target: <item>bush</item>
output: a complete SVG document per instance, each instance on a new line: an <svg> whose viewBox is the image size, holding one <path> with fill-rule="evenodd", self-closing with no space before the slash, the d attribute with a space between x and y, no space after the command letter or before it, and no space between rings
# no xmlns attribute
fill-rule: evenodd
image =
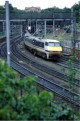
<svg viewBox="0 0 80 121"><path fill-rule="evenodd" d="M19 80L19 75L13 69L9 68L4 60L0 60L0 120L68 120L72 119L73 113L72 109L70 108L66 105L63 106L59 104L57 105L53 103L52 102L53 98L53 94L51 92L43 91L39 93L38 89L37 88L36 83L37 77L33 76L28 76L21 80Z"/></svg>

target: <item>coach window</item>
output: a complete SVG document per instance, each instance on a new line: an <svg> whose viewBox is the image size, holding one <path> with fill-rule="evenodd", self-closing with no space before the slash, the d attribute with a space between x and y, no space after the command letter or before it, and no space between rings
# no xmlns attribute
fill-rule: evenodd
<svg viewBox="0 0 80 121"><path fill-rule="evenodd" d="M32 43L35 44L35 40L33 39Z"/></svg>
<svg viewBox="0 0 80 121"><path fill-rule="evenodd" d="M37 46L37 41L35 40L34 44Z"/></svg>
<svg viewBox="0 0 80 121"><path fill-rule="evenodd" d="M44 43L41 42L40 45L40 47L44 48L42 47L44 47Z"/></svg>
<svg viewBox="0 0 80 121"><path fill-rule="evenodd" d="M39 46L39 42L37 40L35 44L37 45L35 46Z"/></svg>
<svg viewBox="0 0 80 121"><path fill-rule="evenodd" d="M31 44L31 39L29 39L28 40Z"/></svg>
<svg viewBox="0 0 80 121"><path fill-rule="evenodd" d="M28 37L26 40L29 42L29 41Z"/></svg>
<svg viewBox="0 0 80 121"><path fill-rule="evenodd" d="M45 42L45 45L48 46L48 42Z"/></svg>

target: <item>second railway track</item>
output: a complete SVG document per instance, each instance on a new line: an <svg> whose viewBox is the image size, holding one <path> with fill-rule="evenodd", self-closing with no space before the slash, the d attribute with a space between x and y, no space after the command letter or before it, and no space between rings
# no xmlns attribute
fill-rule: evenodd
<svg viewBox="0 0 80 121"><path fill-rule="evenodd" d="M33 58L33 59L29 56L28 56L22 52L18 46L19 42L20 41L17 41L15 46L12 46L12 49L15 56L16 51L17 52L16 56L18 56L19 60L21 60L33 66L38 69L47 73L53 76L55 76L63 80L67 81L67 77L68 78L64 73L62 73L59 71L53 68L48 66L49 65L44 64L39 61L38 61ZM78 86L79 86L80 82L80 80L76 79L75 78L75 83L74 84Z"/></svg>
<svg viewBox="0 0 80 121"><path fill-rule="evenodd" d="M42 85L53 92L54 92L60 96L60 97L64 98L69 101L78 106L80 106L80 100L79 95L75 94L77 93L69 92L69 90L65 88L64 88L58 84L56 83L54 82L56 81L52 81L46 78L48 77L44 77L44 74L43 76L39 73L35 71L35 72L29 68L25 68L24 65L25 64L19 64L19 62L14 60L13 56L11 56L11 64L13 68L14 68L24 75L28 75L26 74L33 75L37 75L39 79L38 82L41 86ZM14 52L13 48L12 51L14 54L16 52L16 54L15 56L18 56L15 58L17 58L22 61L23 59L24 61L25 56L24 58L22 57L21 56L20 51L18 49L16 50L16 46L17 45L16 40L15 42L16 44L13 44L15 46L11 47L14 48L15 48L15 51L14 53L13 50ZM28 57L29 63L31 63L33 65L36 63L32 63L31 60L30 61ZM4 46L2 50L3 52L4 50ZM20 40L18 38L18 41L17 42ZM38 66L37 64L36 66Z"/></svg>

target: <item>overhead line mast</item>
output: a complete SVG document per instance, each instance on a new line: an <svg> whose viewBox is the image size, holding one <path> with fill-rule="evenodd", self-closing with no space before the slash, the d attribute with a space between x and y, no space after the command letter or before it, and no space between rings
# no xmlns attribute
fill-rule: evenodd
<svg viewBox="0 0 80 121"><path fill-rule="evenodd" d="M7 63L9 67L10 65L10 26L9 13L9 1L7 1L5 2L6 12L6 36L7 48Z"/></svg>
<svg viewBox="0 0 80 121"><path fill-rule="evenodd" d="M71 16L72 22L71 20L72 28L72 54L75 54L75 50L76 42L76 21L75 20L73 8L71 10Z"/></svg>

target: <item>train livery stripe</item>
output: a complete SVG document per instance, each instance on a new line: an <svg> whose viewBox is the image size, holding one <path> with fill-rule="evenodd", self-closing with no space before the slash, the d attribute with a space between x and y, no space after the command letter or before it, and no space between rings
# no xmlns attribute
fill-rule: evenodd
<svg viewBox="0 0 80 121"><path fill-rule="evenodd" d="M60 47L48 47L48 50L53 51L62 51L62 48Z"/></svg>
<svg viewBox="0 0 80 121"><path fill-rule="evenodd" d="M39 47L32 44L28 42L24 44L28 44L26 45L35 50L36 49L38 51L45 52L44 48Z"/></svg>

